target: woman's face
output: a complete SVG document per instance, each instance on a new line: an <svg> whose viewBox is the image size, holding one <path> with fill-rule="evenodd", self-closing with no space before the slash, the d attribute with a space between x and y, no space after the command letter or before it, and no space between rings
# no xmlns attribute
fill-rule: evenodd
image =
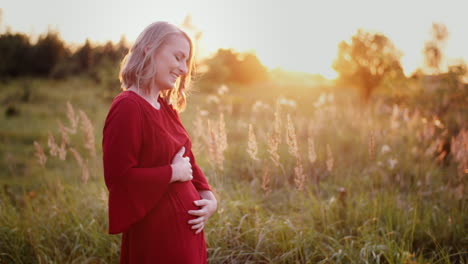
<svg viewBox="0 0 468 264"><path fill-rule="evenodd" d="M155 55L156 63L155 62L156 71L155 84L159 91L170 89L174 87L175 82L179 77L187 74L187 62L190 51L190 46L188 40L184 37L180 35L173 35L168 37L168 38L158 50Z"/></svg>

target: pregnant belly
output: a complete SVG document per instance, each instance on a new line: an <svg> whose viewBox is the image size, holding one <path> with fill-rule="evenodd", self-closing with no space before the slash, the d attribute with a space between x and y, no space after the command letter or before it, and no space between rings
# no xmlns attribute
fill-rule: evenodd
<svg viewBox="0 0 468 264"><path fill-rule="evenodd" d="M172 183L169 190L169 195L171 196L175 210L179 212L186 213L190 210L197 210L201 208L194 204L194 201L202 199L194 186L190 180L185 182L180 182Z"/></svg>

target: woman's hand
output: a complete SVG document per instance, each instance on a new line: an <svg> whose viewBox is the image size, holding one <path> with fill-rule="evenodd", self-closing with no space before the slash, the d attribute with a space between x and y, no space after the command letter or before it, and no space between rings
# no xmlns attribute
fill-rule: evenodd
<svg viewBox="0 0 468 264"><path fill-rule="evenodd" d="M170 182L180 181L183 182L188 181L193 179L192 173L192 168L191 166L189 157L183 157L183 156L185 152L185 147L182 147L179 151L174 157L171 165L172 169L172 177Z"/></svg>
<svg viewBox="0 0 468 264"><path fill-rule="evenodd" d="M216 211L217 207L217 201L212 192L204 190L199 192L203 199L194 201L195 205L202 207L201 209L197 210L189 210L188 213L195 216L198 216L198 218L189 220L188 223L192 225L192 229L196 229L196 234L200 233L203 229L210 216Z"/></svg>

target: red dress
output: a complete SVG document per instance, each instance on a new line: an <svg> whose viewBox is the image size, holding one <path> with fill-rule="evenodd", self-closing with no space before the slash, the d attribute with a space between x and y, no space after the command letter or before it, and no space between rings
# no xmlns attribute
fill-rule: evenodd
<svg viewBox="0 0 468 264"><path fill-rule="evenodd" d="M177 112L162 97L158 98L161 108L157 110L143 98L131 91L124 91L115 98L108 113L103 131L103 157L105 182L109 192L109 234L123 233L119 263L207 263L206 245L203 231L197 234L188 221L197 217L188 214L188 210L196 210L201 208L194 205L193 201L201 199L198 190L211 190L203 173L196 163L191 148L191 141L181 122ZM174 156L184 145L186 150L184 156L189 156L194 176L192 181L170 183L172 173L171 164Z"/></svg>

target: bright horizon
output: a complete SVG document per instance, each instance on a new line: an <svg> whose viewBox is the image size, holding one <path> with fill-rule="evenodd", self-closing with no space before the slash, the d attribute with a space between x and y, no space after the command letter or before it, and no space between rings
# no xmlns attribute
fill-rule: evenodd
<svg viewBox="0 0 468 264"><path fill-rule="evenodd" d="M468 39L465 35L468 22L468 3L464 5L462 0L434 1L407 1L403 0L383 1L370 0L348 1L276 1L251 1L247 0L231 1L167 1L158 3L157 1L133 1L132 5L125 5L124 2L107 0L97 1L85 0L80 2L51 0L27 3L23 0L7 0L1 7L3 12L0 32L5 32L7 25L14 32L22 32L34 37L47 31L48 27L58 30L65 41L69 44L83 44L87 37L93 42L102 43L109 40L117 43L123 34L129 42L133 42L144 27L154 21L163 20L180 25L190 13L194 27L203 32L199 47L199 58L211 55L220 48L231 48L239 52L254 52L263 64L271 69L279 67L287 71L293 71L320 74L327 78L335 78L336 74L330 66L337 55L337 46L340 41L347 40L360 28L381 33L388 37L403 54L401 62L407 75L422 65L424 42L429 39L432 22L444 23L450 32L445 51L449 63L456 59L468 60Z"/></svg>

